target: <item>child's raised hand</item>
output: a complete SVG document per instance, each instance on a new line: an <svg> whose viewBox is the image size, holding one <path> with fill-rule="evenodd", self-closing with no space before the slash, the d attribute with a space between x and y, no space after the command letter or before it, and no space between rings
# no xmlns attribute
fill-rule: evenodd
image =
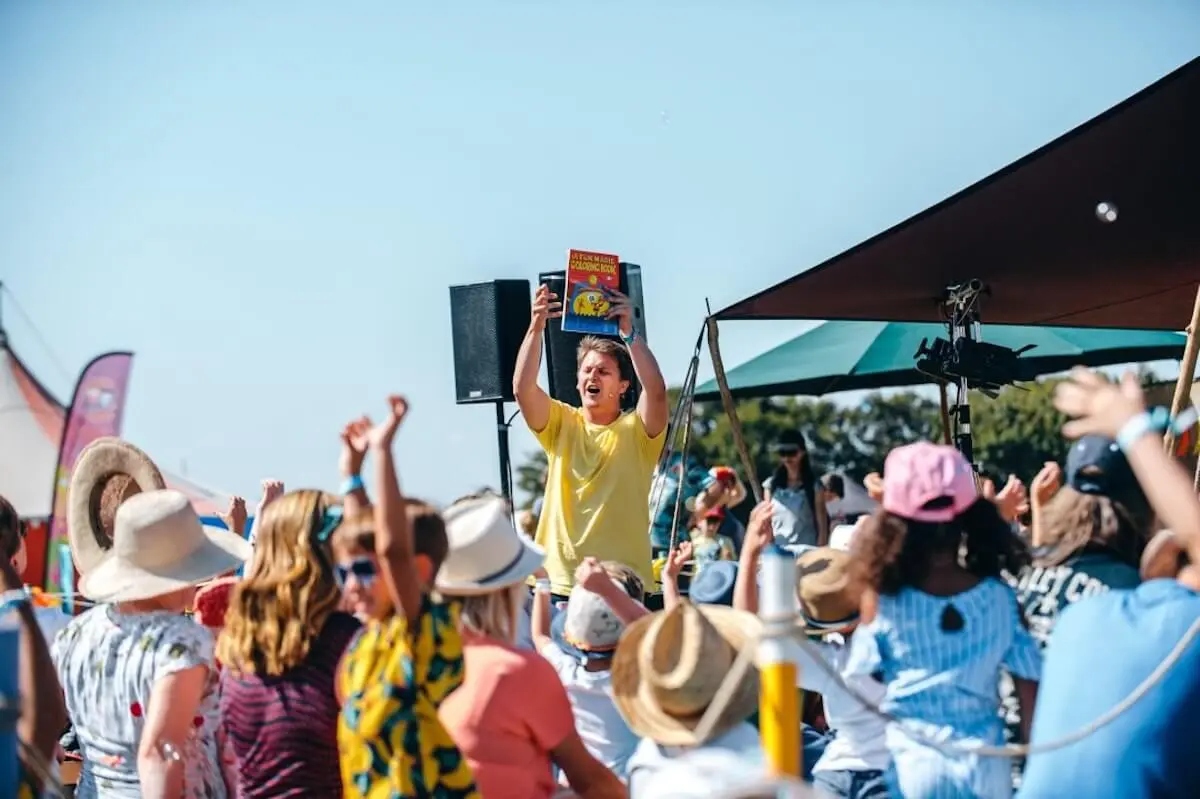
<svg viewBox="0 0 1200 799"><path fill-rule="evenodd" d="M367 438L370 448L377 450L390 449L396 433L406 416L409 408L406 398L401 395L391 395L388 399L389 412L383 421L373 427L368 431Z"/></svg>
<svg viewBox="0 0 1200 799"><path fill-rule="evenodd" d="M339 470L342 477L347 478L359 475L366 455L368 444L368 434L372 426L369 418L365 415L348 423L343 429L340 436L342 444L339 460Z"/></svg>
<svg viewBox="0 0 1200 799"><path fill-rule="evenodd" d="M1037 507L1044 507L1053 497L1060 487L1062 479L1062 469L1055 461L1048 461L1030 483L1032 506Z"/></svg>
<svg viewBox="0 0 1200 799"><path fill-rule="evenodd" d="M1023 507L1028 507L1028 495L1025 487L1021 480L1014 475L1010 475L1005 485L995 496L993 500L1005 521L1012 522L1020 516Z"/></svg>
<svg viewBox="0 0 1200 799"><path fill-rule="evenodd" d="M225 522L229 530L237 533L240 535L244 533L248 517L245 499L239 496L232 496L230 500L229 508L222 518Z"/></svg>
<svg viewBox="0 0 1200 799"><path fill-rule="evenodd" d="M266 508L269 505L284 494L284 482L272 479L267 479L262 481L261 485L262 489L262 495L259 502L257 514L260 515Z"/></svg>
<svg viewBox="0 0 1200 799"><path fill-rule="evenodd" d="M1077 438L1090 434L1098 434L1115 439L1127 422L1145 411L1145 398L1137 375L1132 372L1125 373L1119 383L1111 383L1100 373L1078 366L1070 373L1070 378L1056 386L1054 404L1059 411L1074 418L1063 426L1063 434L1069 438Z"/></svg>
<svg viewBox="0 0 1200 799"><path fill-rule="evenodd" d="M872 472L865 477L863 481L863 485L871 499L877 502L881 502L883 497L883 480L881 475L876 472Z"/></svg>
<svg viewBox="0 0 1200 799"><path fill-rule="evenodd" d="M692 560L693 554L693 547L691 541L684 541L679 543L675 549L670 552L663 566L663 576L673 580L677 579L685 565Z"/></svg>
<svg viewBox="0 0 1200 799"><path fill-rule="evenodd" d="M599 559L592 557L585 557L577 568L575 575L575 584L594 593L601 593L612 584L612 578L604 569Z"/></svg>

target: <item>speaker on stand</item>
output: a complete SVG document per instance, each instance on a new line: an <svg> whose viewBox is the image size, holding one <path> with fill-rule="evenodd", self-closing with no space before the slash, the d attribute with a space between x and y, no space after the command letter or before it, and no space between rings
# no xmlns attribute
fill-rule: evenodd
<svg viewBox="0 0 1200 799"><path fill-rule="evenodd" d="M544 335L544 346L549 392L552 398L579 408L582 404L577 385L577 348L584 334L562 331L560 320L551 320L546 327ZM641 269L637 264L620 263L620 290L630 298L634 313L633 323L635 332L644 339L648 341L644 308ZM551 291L562 300L565 294L565 271L539 273L538 282L549 286ZM631 389L622 397L622 410L635 409L640 392L640 385L635 376L631 383Z"/></svg>
<svg viewBox="0 0 1200 799"><path fill-rule="evenodd" d="M514 401L512 386L517 356L530 320L531 310L530 282L526 280L498 280L489 282L450 287L451 318L456 392L456 404L494 404L496 418L501 487L504 497L512 502L512 474L508 432L509 423L505 416L505 403Z"/></svg>

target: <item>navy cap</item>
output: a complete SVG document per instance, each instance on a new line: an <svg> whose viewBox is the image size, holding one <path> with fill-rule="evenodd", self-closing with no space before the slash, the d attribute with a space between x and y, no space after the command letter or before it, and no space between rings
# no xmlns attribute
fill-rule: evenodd
<svg viewBox="0 0 1200 799"><path fill-rule="evenodd" d="M722 605L732 607L734 591L738 572L738 564L733 561L718 560L704 563L690 583L688 595L692 602L702 604Z"/></svg>
<svg viewBox="0 0 1200 799"><path fill-rule="evenodd" d="M1119 496L1140 488L1124 453L1113 439L1097 435L1081 437L1071 448L1066 461L1066 483L1073 489L1084 494L1109 497Z"/></svg>

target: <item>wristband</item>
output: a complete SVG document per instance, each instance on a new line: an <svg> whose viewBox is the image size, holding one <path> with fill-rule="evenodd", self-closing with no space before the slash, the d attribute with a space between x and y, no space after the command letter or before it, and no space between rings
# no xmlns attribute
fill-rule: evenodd
<svg viewBox="0 0 1200 799"><path fill-rule="evenodd" d="M13 589L0 593L0 618L21 606L30 604L30 597L26 590L22 589Z"/></svg>
<svg viewBox="0 0 1200 799"><path fill-rule="evenodd" d="M345 479L342 483L340 489L340 495L345 496L360 490L364 489L364 483L360 475L355 474Z"/></svg>
<svg viewBox="0 0 1200 799"><path fill-rule="evenodd" d="M552 593L552 589L551 580L543 578L535 580L534 591L535 594L546 594L548 595Z"/></svg>
<svg viewBox="0 0 1200 799"><path fill-rule="evenodd" d="M639 337L635 328L627 337L624 333L619 333L621 339L627 347L632 347Z"/></svg>
<svg viewBox="0 0 1200 799"><path fill-rule="evenodd" d="M1162 432L1170 426L1170 419L1168 409L1161 407L1157 407L1138 414L1127 421L1118 433L1115 440L1122 452L1127 453L1137 441L1149 433L1154 432Z"/></svg>

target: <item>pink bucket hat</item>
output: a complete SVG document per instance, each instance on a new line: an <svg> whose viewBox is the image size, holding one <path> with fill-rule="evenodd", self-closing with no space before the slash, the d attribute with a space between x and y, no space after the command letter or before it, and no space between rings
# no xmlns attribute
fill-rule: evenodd
<svg viewBox="0 0 1200 799"><path fill-rule="evenodd" d="M923 442L894 448L886 459L883 480L883 508L889 513L915 521L936 523L952 521L972 505L978 497L974 472L960 452L952 447ZM943 497L950 500L948 505L929 508L927 504Z"/></svg>

